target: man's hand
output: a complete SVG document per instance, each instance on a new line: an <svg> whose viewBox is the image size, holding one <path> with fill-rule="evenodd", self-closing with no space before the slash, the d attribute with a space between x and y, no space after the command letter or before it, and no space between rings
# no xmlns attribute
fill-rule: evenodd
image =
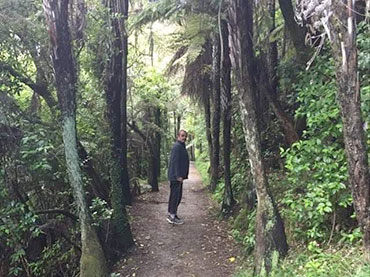
<svg viewBox="0 0 370 277"><path fill-rule="evenodd" d="M177 181L182 182L183 182L183 178L182 177L178 177L177 180Z"/></svg>

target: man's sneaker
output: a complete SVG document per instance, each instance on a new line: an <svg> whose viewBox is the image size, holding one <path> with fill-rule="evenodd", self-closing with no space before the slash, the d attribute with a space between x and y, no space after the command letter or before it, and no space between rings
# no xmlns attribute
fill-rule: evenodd
<svg viewBox="0 0 370 277"><path fill-rule="evenodd" d="M178 224L179 225L184 224L184 220L179 218L176 214L174 220L174 224Z"/></svg>
<svg viewBox="0 0 370 277"><path fill-rule="evenodd" d="M175 224L175 218L172 218L169 214L166 219L168 222L168 223L173 224Z"/></svg>

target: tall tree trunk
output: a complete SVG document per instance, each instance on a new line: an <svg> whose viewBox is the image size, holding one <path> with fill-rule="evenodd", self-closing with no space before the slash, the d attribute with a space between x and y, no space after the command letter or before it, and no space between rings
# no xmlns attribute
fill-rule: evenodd
<svg viewBox="0 0 370 277"><path fill-rule="evenodd" d="M337 94L340 105L343 127L344 140L348 166L349 177L349 181L351 185L353 200L357 218L363 234L363 241L368 257L370 257L370 178L365 136L361 111L360 89L357 64L356 29L352 4L352 1L345 2L334 0L333 5L333 14L330 20L331 43L332 51L336 64L336 73L338 88Z"/></svg>
<svg viewBox="0 0 370 277"><path fill-rule="evenodd" d="M121 27L122 45L123 49L122 54L123 61L122 66L122 81L121 104L121 156L120 164L122 172L123 190L124 200L127 205L132 205L132 196L130 191L129 176L127 160L127 68L128 46L128 36L126 28L126 22L128 14L128 0L123 0L123 7L122 12L124 17L122 20Z"/></svg>
<svg viewBox="0 0 370 277"><path fill-rule="evenodd" d="M269 77L272 90L270 91L275 95L277 95L277 89L278 81L277 77L278 55L277 42L276 40L268 43L267 55L268 75ZM275 30L276 26L275 21L275 0L267 0L268 16L269 20L266 22L270 23L268 27L269 29L269 33L271 36L271 33Z"/></svg>
<svg viewBox="0 0 370 277"><path fill-rule="evenodd" d="M177 121L176 111L173 111L173 122L174 126L173 124L174 132L174 138L177 138L177 134L178 132L177 127L177 123L176 119Z"/></svg>
<svg viewBox="0 0 370 277"><path fill-rule="evenodd" d="M220 125L221 111L220 100L221 96L220 75L220 39L218 33L214 35L213 41L212 62L212 98L211 96L212 103L211 107L212 123L212 150L211 159L212 159L210 187L211 191L215 191L217 185L219 172L219 166L220 138Z"/></svg>
<svg viewBox="0 0 370 277"><path fill-rule="evenodd" d="M181 124L181 115L179 115L181 114L177 115L177 128L176 137L177 139L177 135L180 130Z"/></svg>
<svg viewBox="0 0 370 277"><path fill-rule="evenodd" d="M295 19L294 8L293 10L292 0L279 0L279 5L285 22L285 26L287 27L289 34L297 53L299 62L304 64L307 60L308 55L309 57L310 50L305 44L306 29L298 25Z"/></svg>
<svg viewBox="0 0 370 277"><path fill-rule="evenodd" d="M154 114L155 122L156 125L158 129L155 133L155 153L157 161L156 167L158 179L160 177L161 161L161 134L159 130L160 129L162 129L161 120L161 112L160 108L155 108Z"/></svg>
<svg viewBox="0 0 370 277"><path fill-rule="evenodd" d="M149 136L149 140L152 142L148 146L150 149L149 165L148 172L148 177L149 183L152 187L152 191L155 192L159 191L159 187L158 182L160 175L160 157L161 153L160 151L161 143L161 139L160 132L157 130L162 127L160 125L160 120L161 112L159 108L155 107L149 107L149 113L150 121L154 121L156 128Z"/></svg>
<svg viewBox="0 0 370 277"><path fill-rule="evenodd" d="M222 115L223 125L223 149L224 171L224 176L225 186L223 199L222 206L222 211L225 215L231 212L232 207L235 203L233 196L232 188L231 183L231 164L230 160L231 148L231 104L232 106L231 97L231 65L229 43L229 33L226 19L221 21L221 67L221 106L223 111Z"/></svg>
<svg viewBox="0 0 370 277"><path fill-rule="evenodd" d="M203 103L204 109L204 110L206 129L206 135L208 144L208 148L209 156L211 156L213 152L212 134L211 131L211 116L210 101L208 97L206 100L205 98ZM213 165L213 160L211 157L210 162L210 166L212 169Z"/></svg>
<svg viewBox="0 0 370 277"><path fill-rule="evenodd" d="M260 138L257 126L257 121L255 97L256 86L254 78L254 65L253 67L254 57L252 40L253 36L253 1L235 0L237 1L230 1L230 26L232 41L234 58L236 65L236 71L240 101L240 108L249 160L255 184L258 202L256 220L255 272L257 275L271 270L272 262L274 256L285 255L288 248L283 223L271 194L268 189L268 184L262 157Z"/></svg>
<svg viewBox="0 0 370 277"><path fill-rule="evenodd" d="M211 158L213 151L212 135L211 128L211 107L210 98L212 94L212 85L211 76L208 71L202 69L202 77L201 75L202 80L201 85L202 83L201 91L202 89L201 98L201 102L203 106L204 112L204 117L206 128L206 135L208 147L208 154ZM207 40L203 47L204 52L202 53L201 63L203 67L207 66L207 67L211 65L212 61L212 47L211 43ZM213 166L213 160L214 159L210 158L210 168L214 167Z"/></svg>
<svg viewBox="0 0 370 277"><path fill-rule="evenodd" d="M106 69L107 74L104 85L106 94L107 108L107 115L109 122L111 137L111 159L109 169L110 169L111 191L111 199L113 211L112 218L112 235L110 238L109 244L114 251L114 259L118 258L120 254L133 244L133 240L125 207L125 200L123 192L125 186L123 183L125 174L121 166L122 160L121 119L122 92L123 64L123 59L122 26L115 14L123 14L121 10L123 6L122 0L111 0L108 7L111 14L111 23L113 35L112 48L110 51L110 58Z"/></svg>
<svg viewBox="0 0 370 277"><path fill-rule="evenodd" d="M152 189L150 190L153 192L157 192L159 191L158 180L158 169L157 171L158 160L155 153L155 150L153 149L150 154L149 156L148 167L148 182Z"/></svg>
<svg viewBox="0 0 370 277"><path fill-rule="evenodd" d="M44 0L44 9L48 26L52 48L52 56L54 67L58 99L62 113L63 139L65 151L65 155L69 179L74 191L74 196L81 226L81 236L82 250L80 264L80 276L95 276L104 277L108 275L106 261L103 250L97 235L92 226L91 217L88 210L85 199L85 195L77 151L76 132L76 73L74 65L68 23L68 0Z"/></svg>

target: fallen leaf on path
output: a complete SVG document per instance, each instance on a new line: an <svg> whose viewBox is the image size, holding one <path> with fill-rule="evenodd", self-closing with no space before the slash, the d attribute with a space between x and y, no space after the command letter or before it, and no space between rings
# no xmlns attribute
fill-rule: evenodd
<svg viewBox="0 0 370 277"><path fill-rule="evenodd" d="M235 257L230 257L229 260L231 263L235 262L236 258L235 260Z"/></svg>

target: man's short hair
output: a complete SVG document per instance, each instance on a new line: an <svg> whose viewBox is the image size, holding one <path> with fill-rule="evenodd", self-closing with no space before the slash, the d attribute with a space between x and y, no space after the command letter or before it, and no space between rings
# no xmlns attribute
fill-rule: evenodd
<svg viewBox="0 0 370 277"><path fill-rule="evenodd" d="M178 131L177 136L179 136L181 132L184 132L187 136L188 134L188 132L182 129Z"/></svg>

